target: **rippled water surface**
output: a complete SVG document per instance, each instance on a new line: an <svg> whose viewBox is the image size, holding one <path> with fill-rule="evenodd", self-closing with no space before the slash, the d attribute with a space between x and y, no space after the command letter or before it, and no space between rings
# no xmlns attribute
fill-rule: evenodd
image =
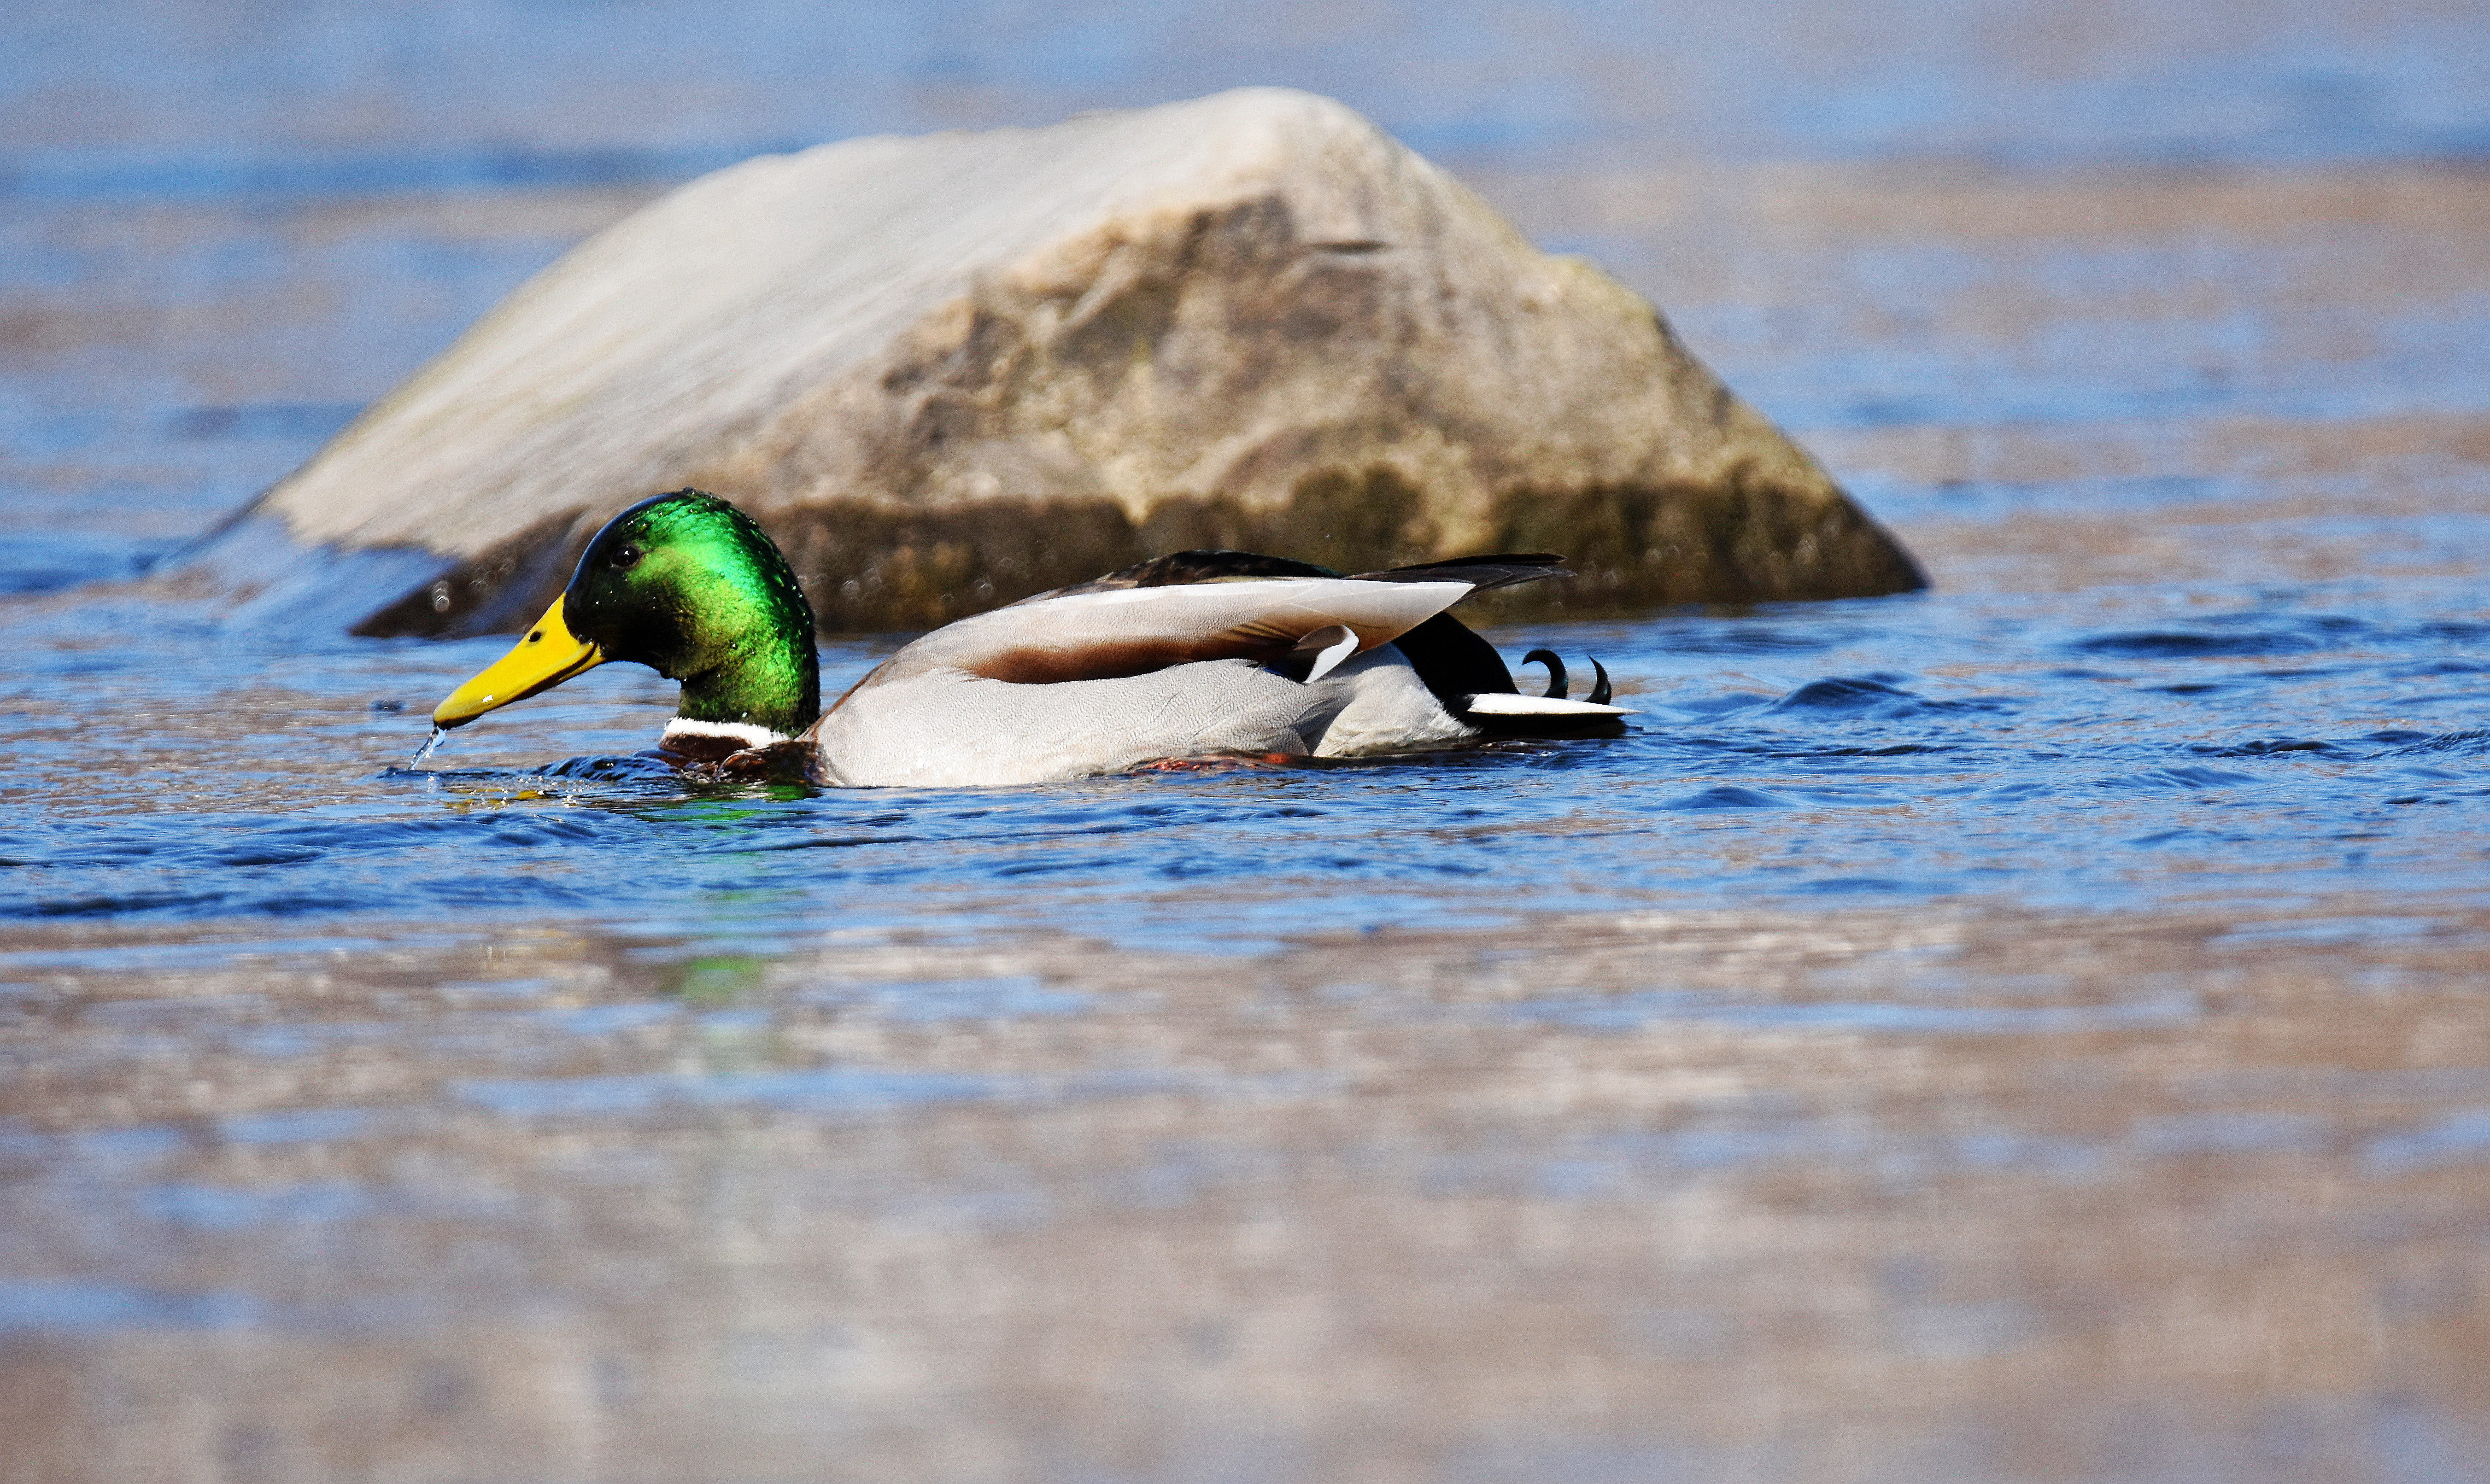
<svg viewBox="0 0 2490 1484"><path fill-rule="evenodd" d="M2474 1480L2490 1440L2490 178L2479 169L2481 18L2440 7L1814 7L1793 0L1703 18L1469 6L1433 29L1372 6L1236 22L1191 9L807 13L490 5L249 17L107 4L0 24L0 1480ZM1628 735L1351 766L1253 768L956 792L689 785L638 758L671 709L670 686L614 666L469 728L412 770L429 706L502 644L356 641L142 577L555 254L693 167L847 130L992 122L1273 79L1337 90L1463 171L1542 243L1607 264L1913 546L1936 583L1924 595L1491 631L1503 650L1597 654L1636 714ZM860 676L896 638L825 646L826 684Z"/></svg>
<svg viewBox="0 0 2490 1484"><path fill-rule="evenodd" d="M1621 739L1509 745L1402 762L1101 780L1027 790L824 790L690 785L638 756L672 710L666 682L606 671L457 735L420 771L403 766L433 700L507 643L386 643L243 631L183 607L72 598L20 614L3 911L19 921L91 918L131 927L271 918L324 933L341 916L436 917L478 930L551 913L590 912L615 925L767 943L843 924L903 922L935 906L1013 921L1039 896L1046 922L1128 942L1169 934L1268 943L1288 933L1384 923L1423 928L1660 900L1923 902L1973 893L2083 911L2141 907L2175 895L2272 898L2479 888L2490 829L2490 627L2469 561L2490 521L2434 516L2413 524L2454 575L2099 587L2053 594L1951 593L1496 633L1512 655L1543 642L1602 656L1638 715ZM825 651L832 687L859 677L883 648L844 642Z"/></svg>

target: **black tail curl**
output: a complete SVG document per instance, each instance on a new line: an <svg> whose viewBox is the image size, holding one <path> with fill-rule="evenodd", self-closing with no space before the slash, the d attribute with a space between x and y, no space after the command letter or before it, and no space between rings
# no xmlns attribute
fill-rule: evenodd
<svg viewBox="0 0 2490 1484"><path fill-rule="evenodd" d="M1539 648L1531 651L1524 656L1522 663L1526 665L1536 663L1546 665L1549 676L1547 688L1543 694L1545 699L1563 699L1568 698L1569 683L1566 668L1560 656L1550 649Z"/></svg>
<svg viewBox="0 0 2490 1484"><path fill-rule="evenodd" d="M1543 695L1546 699L1568 699L1569 684L1567 670L1560 656L1548 648L1533 649L1523 657L1523 664L1541 663L1549 670L1549 681ZM1586 656L1595 671L1595 683L1588 699L1590 704L1605 705L1609 703L1612 693L1609 676L1596 657Z"/></svg>

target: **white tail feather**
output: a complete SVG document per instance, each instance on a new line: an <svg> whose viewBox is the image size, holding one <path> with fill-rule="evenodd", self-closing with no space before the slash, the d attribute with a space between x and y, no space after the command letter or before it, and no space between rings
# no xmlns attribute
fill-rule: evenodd
<svg viewBox="0 0 2490 1484"><path fill-rule="evenodd" d="M1566 699L1503 693L1487 693L1468 697L1463 709L1474 715L1527 716L1620 716L1636 714L1625 708Z"/></svg>

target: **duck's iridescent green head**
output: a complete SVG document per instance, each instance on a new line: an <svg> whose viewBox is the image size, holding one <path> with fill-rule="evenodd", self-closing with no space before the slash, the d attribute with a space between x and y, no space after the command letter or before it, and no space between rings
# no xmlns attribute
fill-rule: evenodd
<svg viewBox="0 0 2490 1484"><path fill-rule="evenodd" d="M641 501L618 515L591 541L565 592L507 655L454 691L434 713L434 725L450 728L610 661L639 662L683 683L679 715L691 721L761 727L789 737L806 728L819 715L819 676L812 611L784 556L755 522L722 499L688 489Z"/></svg>

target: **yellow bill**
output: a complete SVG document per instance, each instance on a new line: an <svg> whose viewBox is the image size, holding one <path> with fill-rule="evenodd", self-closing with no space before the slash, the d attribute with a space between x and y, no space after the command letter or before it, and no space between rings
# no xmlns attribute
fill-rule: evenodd
<svg viewBox="0 0 2490 1484"><path fill-rule="evenodd" d="M443 728L454 728L490 711L544 691L602 663L606 658L596 644L575 638L565 624L564 600L558 598L544 615L506 655L453 691L433 712L433 725Z"/></svg>

